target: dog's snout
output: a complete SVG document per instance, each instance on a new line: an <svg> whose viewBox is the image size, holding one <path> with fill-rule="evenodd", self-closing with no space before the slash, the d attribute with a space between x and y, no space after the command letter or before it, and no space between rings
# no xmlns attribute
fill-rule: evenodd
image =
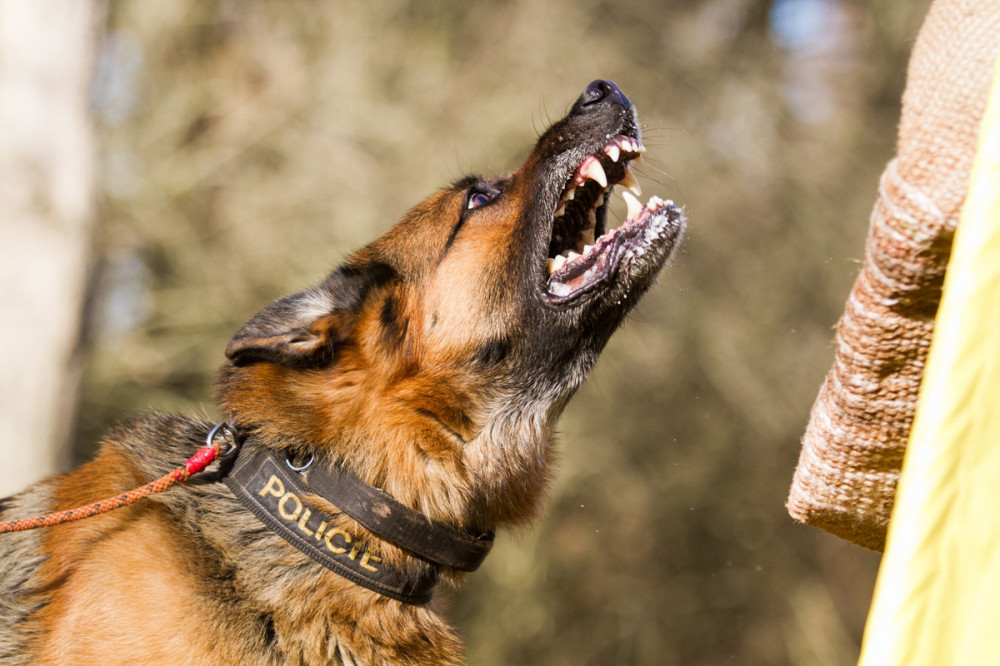
<svg viewBox="0 0 1000 666"><path fill-rule="evenodd" d="M590 83L574 105L573 112L581 112L605 104L616 104L624 108L629 108L633 105L627 97L613 82L599 79Z"/></svg>

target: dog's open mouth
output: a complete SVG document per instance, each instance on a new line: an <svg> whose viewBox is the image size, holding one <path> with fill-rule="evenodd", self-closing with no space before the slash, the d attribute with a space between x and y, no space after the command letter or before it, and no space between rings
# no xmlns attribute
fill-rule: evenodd
<svg viewBox="0 0 1000 666"><path fill-rule="evenodd" d="M613 276L624 259L643 255L648 247L675 231L681 212L671 201L664 201L654 196L643 206L636 197L642 192L629 167L633 161L639 162L646 149L638 139L621 135L612 138L599 152L587 156L580 164L567 183L555 208L546 266L546 293L552 300L565 301L584 293ZM623 186L622 195L627 205L626 219L619 227L607 230L608 203L616 185Z"/></svg>

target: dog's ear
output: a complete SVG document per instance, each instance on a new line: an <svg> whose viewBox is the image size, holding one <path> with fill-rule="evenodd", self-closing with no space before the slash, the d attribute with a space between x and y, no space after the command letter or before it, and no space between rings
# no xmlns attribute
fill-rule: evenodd
<svg viewBox="0 0 1000 666"><path fill-rule="evenodd" d="M259 362L271 362L290 367L319 367L329 364L332 360L337 340L345 335L343 316L334 313L328 301L325 308L322 294L308 291L282 298L268 306L241 328L226 348L226 355L237 367Z"/></svg>
<svg viewBox="0 0 1000 666"><path fill-rule="evenodd" d="M269 362L296 368L314 368L329 365L334 359L336 347L350 339L355 318L372 289L398 279L396 272L381 262L341 267L321 285L277 300L259 313L238 331L227 348L226 355L235 365L242 366L259 362Z"/></svg>

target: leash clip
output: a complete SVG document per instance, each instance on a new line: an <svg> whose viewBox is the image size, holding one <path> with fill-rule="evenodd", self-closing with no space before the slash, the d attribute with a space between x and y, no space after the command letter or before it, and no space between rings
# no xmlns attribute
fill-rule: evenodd
<svg viewBox="0 0 1000 666"><path fill-rule="evenodd" d="M219 458L226 458L234 454L239 447L239 443L234 426L236 420L232 420L228 422L222 422L214 426L210 431L206 439L206 447L212 447L217 435L221 434L224 442L228 443L229 447L226 451L222 451L220 446Z"/></svg>

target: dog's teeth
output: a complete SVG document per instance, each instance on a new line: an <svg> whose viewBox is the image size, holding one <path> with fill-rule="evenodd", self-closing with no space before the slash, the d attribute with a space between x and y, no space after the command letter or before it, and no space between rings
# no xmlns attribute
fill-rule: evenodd
<svg viewBox="0 0 1000 666"><path fill-rule="evenodd" d="M580 254L574 251L570 251L567 256L568 261L572 261L577 258L581 256Z"/></svg>
<svg viewBox="0 0 1000 666"><path fill-rule="evenodd" d="M591 179L596 181L602 188L606 188L608 183L606 174L599 161L591 156L587 160L581 175L586 179Z"/></svg>
<svg viewBox="0 0 1000 666"><path fill-rule="evenodd" d="M583 254L587 254L594 248L593 244L585 244L583 248Z"/></svg>
<svg viewBox="0 0 1000 666"><path fill-rule="evenodd" d="M637 143L636 152L641 153L645 153L647 149L646 148L643 144L639 143Z"/></svg>
<svg viewBox="0 0 1000 666"><path fill-rule="evenodd" d="M620 182L620 184L637 196L641 196L641 189L632 172L626 167L624 171L625 175Z"/></svg>
<svg viewBox="0 0 1000 666"><path fill-rule="evenodd" d="M564 202L565 201L570 201L574 199L575 195L575 187L570 189L569 189L563 197Z"/></svg>
<svg viewBox="0 0 1000 666"><path fill-rule="evenodd" d="M637 198L630 192L626 190L621 194L627 205L627 219L633 219L642 211L643 207Z"/></svg>
<svg viewBox="0 0 1000 666"><path fill-rule="evenodd" d="M631 159L631 162L637 165L642 165L643 163L643 159L642 154L640 154L635 157ZM644 146L641 152L646 152Z"/></svg>
<svg viewBox="0 0 1000 666"><path fill-rule="evenodd" d="M606 154L610 157L613 162L617 162L619 158L620 154L620 148L616 145L610 145L605 148Z"/></svg>
<svg viewBox="0 0 1000 666"><path fill-rule="evenodd" d="M554 258L549 260L549 273L557 271L566 263L567 259L564 255L559 255Z"/></svg>

